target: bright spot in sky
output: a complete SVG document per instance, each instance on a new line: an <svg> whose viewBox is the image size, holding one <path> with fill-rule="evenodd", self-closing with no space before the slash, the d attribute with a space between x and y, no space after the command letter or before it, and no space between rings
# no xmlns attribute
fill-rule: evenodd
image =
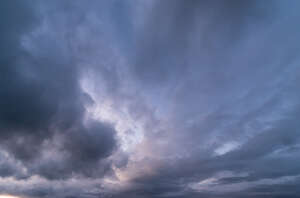
<svg viewBox="0 0 300 198"><path fill-rule="evenodd" d="M136 145L142 141L144 136L144 130L142 124L133 119L128 112L127 109L120 108L116 109L111 101L107 98L101 98L101 96L98 96L96 92L93 87L93 83L90 82L88 78L83 78L81 81L81 85L83 90L90 95L94 102L94 104L86 107L87 112L93 119L103 121L114 124L117 134L120 139L121 145L121 149L124 151L130 151L134 149Z"/></svg>
<svg viewBox="0 0 300 198"><path fill-rule="evenodd" d="M18 198L20 197L9 195L0 195L0 198Z"/></svg>
<svg viewBox="0 0 300 198"><path fill-rule="evenodd" d="M240 145L236 142L228 142L224 144L220 147L215 150L216 155L223 155L237 148Z"/></svg>

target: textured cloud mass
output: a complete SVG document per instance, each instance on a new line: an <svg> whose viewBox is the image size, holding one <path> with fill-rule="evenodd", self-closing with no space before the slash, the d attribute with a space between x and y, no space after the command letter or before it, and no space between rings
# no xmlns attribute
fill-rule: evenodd
<svg viewBox="0 0 300 198"><path fill-rule="evenodd" d="M300 124L298 120L300 116L299 90L300 78L299 54L300 50L299 2L295 0L278 1L196 0L160 0L140 1L136 0L70 1L3 0L1 4L0 23L0 195L11 195L23 198L84 198L92 197L135 198L165 197L200 198L276 197L292 198L300 196Z"/></svg>

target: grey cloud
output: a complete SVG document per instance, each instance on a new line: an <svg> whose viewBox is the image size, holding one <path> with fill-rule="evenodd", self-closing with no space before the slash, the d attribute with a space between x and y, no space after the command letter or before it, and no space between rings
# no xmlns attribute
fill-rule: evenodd
<svg viewBox="0 0 300 198"><path fill-rule="evenodd" d="M191 66L195 70L208 67L213 64L222 71L222 64L214 60L215 57L222 59L226 58L224 50L228 50L235 47L244 35L243 33L248 29L247 25L255 24L258 27L267 23L264 16L268 14L258 8L258 1L245 2L235 1L224 2L214 1L190 1L186 2L180 1L174 1L170 3L170 1L154 1L154 7L144 28L137 46L137 60L134 56L135 65L134 70L138 78L145 82L149 81L154 84L157 83L162 83L171 79L176 82L182 80L182 77Z"/></svg>
<svg viewBox="0 0 300 198"><path fill-rule="evenodd" d="M299 44L298 11L299 3L294 0L265 2L261 1L170 1L92 1L88 2L78 1L55 1L37 4L20 1L3 3L6 12L1 12L1 28L0 84L0 192L29 197L219 197L299 197L299 166L299 90ZM137 142L127 151L122 150L122 140L127 138ZM3 185L11 175L14 182ZM89 117L90 110L100 117ZM297 178L293 180L284 180L288 177ZM19 14L15 14L7 10L15 10ZM87 88L81 84L87 81Z"/></svg>
<svg viewBox="0 0 300 198"><path fill-rule="evenodd" d="M147 136L157 145L155 141L161 138L168 142L167 150L169 149L171 155L183 155L179 158L174 157L174 161L168 158L163 161L162 167L158 168L153 175L144 175L134 181L137 188L136 197L145 197L162 196L167 192L175 192L177 188L159 191L172 182L180 180L184 183L204 180L213 176L220 171L247 172L252 174L230 182L255 181L266 178L274 178L299 174L297 151L292 156L272 156L276 150L293 147L299 143L299 134L297 120L297 113L292 113L300 107L296 99L300 96L294 85L300 83L296 79L300 71L296 67L298 59L289 53L298 52L299 41L295 38L291 44L284 38L291 34L296 35L300 31L295 27L298 15L294 13L286 14L286 19L281 15L280 2L275 2L267 5L263 3L255 2L248 3L234 2L217 4L204 2L188 3L179 1L172 4L168 2L157 3L152 15L153 22L146 23L145 31L137 48L138 53L137 60L134 65L134 74L150 96L153 93L166 94L161 101L154 104L163 109L171 103L172 113L170 117L173 131L169 131L162 135ZM242 146L220 157L213 157L214 149L226 141L232 140L242 142ZM201 16L211 25L196 29L201 25ZM184 25L180 25L180 18L175 14L182 11ZM201 34L207 30L207 38L202 40ZM296 2L290 0L290 6L297 6ZM183 191L180 183L174 185ZM162 90L167 89L167 93L153 90ZM216 11L209 15L205 11ZM249 197L261 196L254 193ZM260 40L265 43L260 48ZM206 10L198 14L197 10ZM275 48L276 44L282 48ZM242 53L248 53L248 57Z"/></svg>
<svg viewBox="0 0 300 198"><path fill-rule="evenodd" d="M64 162L69 164L59 175L53 167L48 170L52 172L52 177L58 177L69 176L75 172L81 173L83 169L81 167L88 165L89 171L93 172L94 169L98 169L97 161L107 158L113 151L116 145L115 132L114 128L108 124L97 121L90 121L85 124L85 99L87 94L82 91L79 82L80 78L76 63L70 58L73 54L65 54L68 45L66 41L62 40L58 37L54 38L46 38L38 35L35 39L41 39L40 43L31 42L29 45L33 49L32 53L22 45L23 39L35 31L39 24L44 23L33 13L38 13L37 9L32 2L28 2L18 1L14 3L4 1L1 20L5 21L1 24L1 28L5 33L0 38L8 49L2 49L3 52L0 58L1 62L1 73L0 82L1 86L0 97L0 126L1 148L18 161L30 170L35 163L42 159L46 143L53 140L53 138L59 134L65 145L57 151L71 156L68 162L63 161L69 159L63 159L58 166L64 166ZM7 176L14 175L14 172L7 169L6 173L3 172L2 176ZM38 173L42 176L50 177L48 173L40 171L41 172L33 172L28 174ZM34 48L38 48L38 51L34 51ZM1 169L5 169L4 163ZM11 19L9 24L8 19Z"/></svg>

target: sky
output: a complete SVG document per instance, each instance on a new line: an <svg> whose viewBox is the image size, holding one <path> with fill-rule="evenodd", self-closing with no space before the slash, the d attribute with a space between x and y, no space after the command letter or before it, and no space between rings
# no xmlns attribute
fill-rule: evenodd
<svg viewBox="0 0 300 198"><path fill-rule="evenodd" d="M51 1L25 0L1 0L0 10L0 198L242 198L300 198L300 54L300 2L296 0L162 0L55 0Z"/></svg>

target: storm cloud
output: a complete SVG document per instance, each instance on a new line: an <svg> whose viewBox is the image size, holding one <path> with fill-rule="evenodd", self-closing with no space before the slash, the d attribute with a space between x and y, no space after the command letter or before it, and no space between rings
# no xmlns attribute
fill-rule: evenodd
<svg viewBox="0 0 300 198"><path fill-rule="evenodd" d="M62 198L89 197L141 198L160 197L221 197L247 197L251 198L270 197L299 197L300 173L300 125L298 119L300 115L299 90L300 78L299 55L300 49L299 2L295 0L280 1L192 0L139 1L135 0L90 1L74 0L41 2L36 0L22 1L12 1L5 0L1 2L0 27L0 194L29 198L54 197Z"/></svg>

